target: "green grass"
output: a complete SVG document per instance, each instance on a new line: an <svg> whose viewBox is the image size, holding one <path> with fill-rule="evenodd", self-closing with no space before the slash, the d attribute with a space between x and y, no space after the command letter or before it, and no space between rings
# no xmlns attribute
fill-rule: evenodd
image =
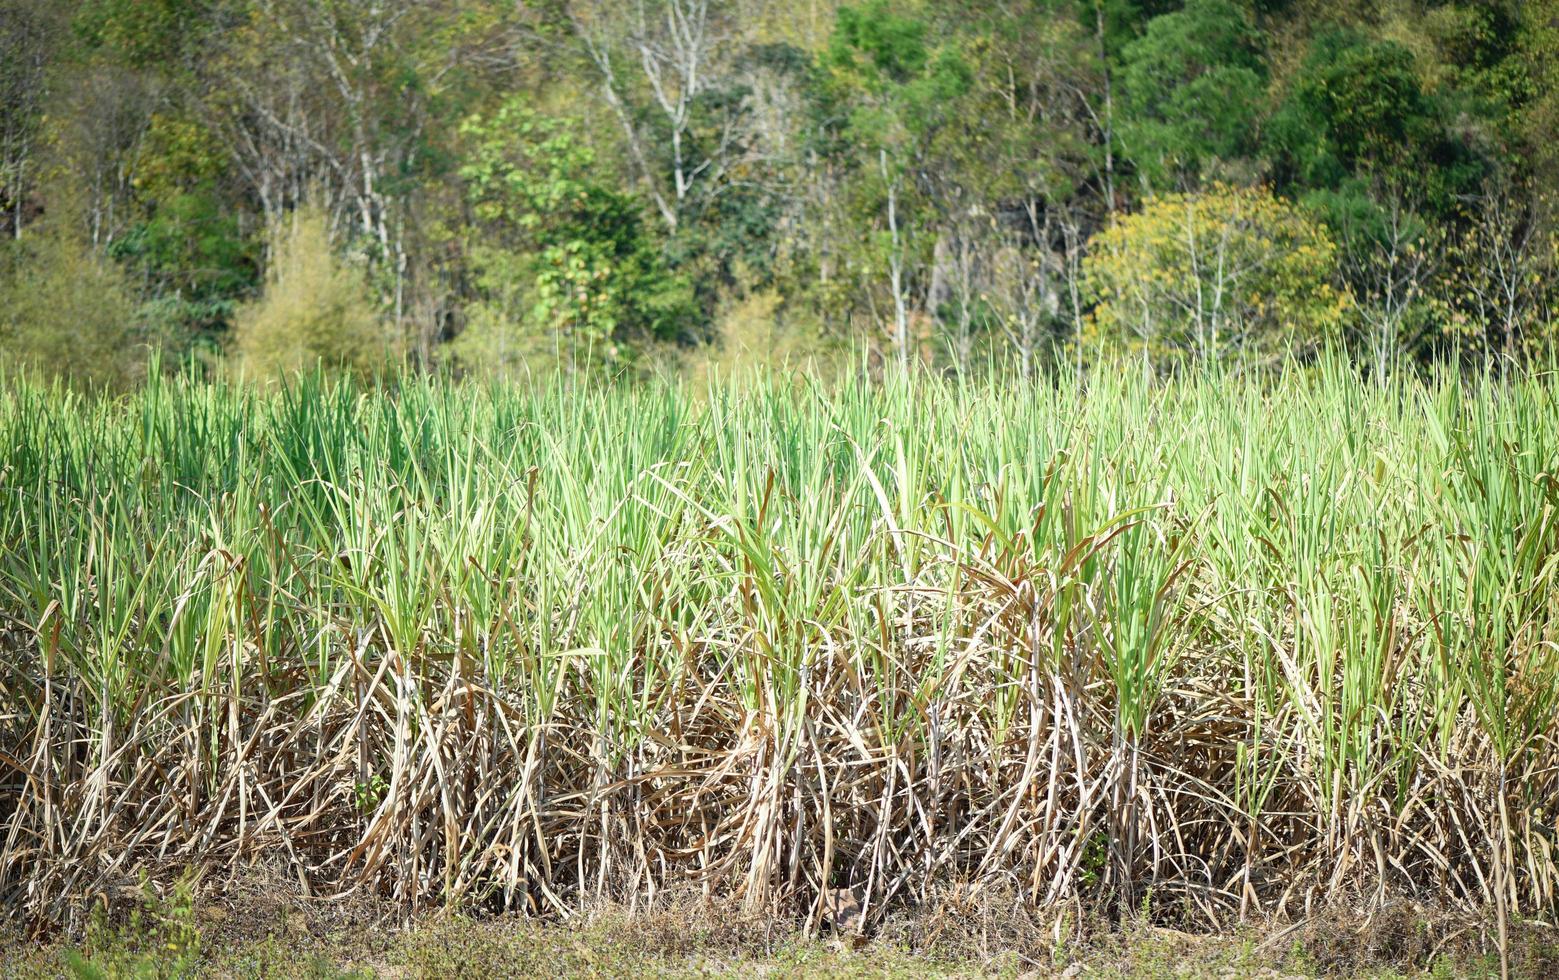
<svg viewBox="0 0 1559 980"><path fill-rule="evenodd" d="M318 892L360 891L413 908L453 906L560 913L591 901L633 902L688 884L760 911L820 922L826 888L850 887L871 922L952 889L1007 889L1028 905L1211 926L1342 902L1369 911L1402 899L1491 913L1500 931L1556 915L1559 661L1559 390L1550 376L1367 383L1334 363L1280 378L1190 377L1149 388L1133 371L1099 374L1090 387L758 382L707 389L497 388L410 379L382 392L307 380L273 393L158 379L123 401L94 401L16 381L0 390L0 612L6 652L0 708L0 890L11 907L65 922L142 871L280 860Z"/></svg>
<svg viewBox="0 0 1559 980"><path fill-rule="evenodd" d="M442 914L395 926L359 907L346 917L328 904L303 901L271 882L261 902L195 900L184 888L166 900L126 901L133 910L117 924L98 916L79 938L40 943L0 936L0 973L23 980L48 977L101 978L410 978L718 976L930 978L980 976L1011 978L1068 977L1112 978L1353 977L1381 980L1498 976L1499 958L1454 945L1407 959L1393 946L1426 923L1407 921L1364 927L1336 920L1297 930L1244 926L1227 935L1196 936L1132 921L1084 936L1021 928L998 917L923 917L892 921L882 935L863 941L801 934L794 925L748 918L700 904L664 905L652 910L599 909L563 924L516 917L473 918ZM1537 937L1527 937L1521 960L1532 977L1557 954Z"/></svg>

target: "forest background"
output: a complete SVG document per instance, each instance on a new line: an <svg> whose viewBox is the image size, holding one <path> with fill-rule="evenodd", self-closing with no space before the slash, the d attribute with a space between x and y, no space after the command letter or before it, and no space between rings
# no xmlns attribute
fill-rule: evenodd
<svg viewBox="0 0 1559 980"><path fill-rule="evenodd" d="M1559 1L1546 0L860 0L0 0L0 367L21 365L83 384L125 388L144 378L147 366L269 378L317 361L366 376L389 366L513 377L558 370L630 376L869 355L870 363L943 371L1082 372L1103 357L1132 356L1158 372L1207 360L1255 367L1342 346L1364 367L1545 357L1554 350L1559 221L1551 191L1559 177Z"/></svg>

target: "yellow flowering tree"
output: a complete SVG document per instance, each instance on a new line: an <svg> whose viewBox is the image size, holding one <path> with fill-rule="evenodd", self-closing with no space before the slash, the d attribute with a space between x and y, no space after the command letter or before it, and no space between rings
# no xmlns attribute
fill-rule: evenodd
<svg viewBox="0 0 1559 980"><path fill-rule="evenodd" d="M1333 285L1338 253L1325 228L1263 188L1216 184L1199 193L1162 195L1149 199L1138 212L1122 217L1097 235L1083 269L1084 290L1094 307L1083 340L1166 359L1262 359L1318 341L1340 328L1348 312L1348 298Z"/></svg>

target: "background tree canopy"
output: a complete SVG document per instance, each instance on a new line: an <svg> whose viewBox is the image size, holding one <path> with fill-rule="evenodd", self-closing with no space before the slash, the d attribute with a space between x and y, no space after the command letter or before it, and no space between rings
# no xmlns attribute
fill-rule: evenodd
<svg viewBox="0 0 1559 980"><path fill-rule="evenodd" d="M513 373L538 368L632 373L772 356L869 352L877 362L964 372L984 365L1078 369L1125 340L1160 366L1190 357L1267 360L1338 340L1379 369L1407 361L1543 354L1554 334L1556 102L1559 9L1552 0L822 0L633 0L389 0L369 5L340 0L0 0L0 293L7 297L5 360L99 384L125 384L157 347L165 364L298 366L328 349L330 363L360 371L389 357L420 369ZM1211 281L1198 258L1210 242L1215 259L1258 247L1272 252L1221 308L1174 299ZM317 283L288 295L279 261L311 248ZM303 317L314 286L334 299Z"/></svg>

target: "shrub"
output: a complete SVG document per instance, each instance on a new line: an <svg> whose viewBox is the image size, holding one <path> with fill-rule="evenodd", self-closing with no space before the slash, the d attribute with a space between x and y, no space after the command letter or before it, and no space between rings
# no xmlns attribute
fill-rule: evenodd
<svg viewBox="0 0 1559 980"><path fill-rule="evenodd" d="M238 311L232 347L242 371L251 378L274 378L319 364L328 369L367 377L390 360L394 338L376 310L362 270L339 259L331 249L326 216L313 208L297 211L284 226L273 231L271 260L262 297Z"/></svg>
<svg viewBox="0 0 1559 980"><path fill-rule="evenodd" d="M135 299L120 268L99 254L60 217L35 226L32 233L0 252L0 366L27 368L80 385L119 389L140 375L147 348L138 323Z"/></svg>

